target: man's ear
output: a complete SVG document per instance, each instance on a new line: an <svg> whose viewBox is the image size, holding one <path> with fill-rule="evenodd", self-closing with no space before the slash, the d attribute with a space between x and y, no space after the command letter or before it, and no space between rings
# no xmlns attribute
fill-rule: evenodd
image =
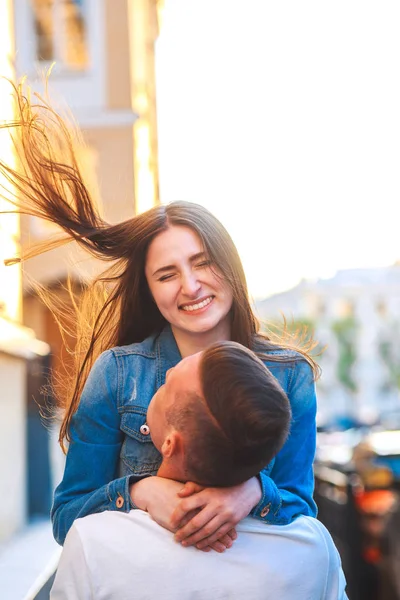
<svg viewBox="0 0 400 600"><path fill-rule="evenodd" d="M183 452L183 440L181 434L177 431L173 429L173 430L169 432L163 443L161 448L161 452L163 459L170 459L173 457L175 457Z"/></svg>

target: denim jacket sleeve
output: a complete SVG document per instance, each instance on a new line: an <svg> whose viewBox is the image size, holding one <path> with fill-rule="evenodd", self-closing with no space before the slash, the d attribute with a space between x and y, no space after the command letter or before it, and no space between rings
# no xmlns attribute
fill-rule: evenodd
<svg viewBox="0 0 400 600"><path fill-rule="evenodd" d="M287 394L292 408L292 420L290 434L285 444L271 465L262 471L259 475L262 491L262 497L259 503L252 511L252 516L260 518L266 523L279 524L288 524L299 515L316 516L317 510L313 497L314 483L313 466L316 444L316 403L315 386L311 369L308 363L304 360L300 360L293 363L291 367L292 371L288 384Z"/></svg>
<svg viewBox="0 0 400 600"><path fill-rule="evenodd" d="M130 508L129 484L133 477L129 476L118 478L118 464L123 435L120 429L120 416L117 409L118 375L115 356L111 351L106 351L95 362L84 387L78 408L71 421L70 435L71 439L68 450L63 478L55 492L51 515L54 537L59 544L63 544L66 535L75 519L90 514L110 510L128 512Z"/></svg>

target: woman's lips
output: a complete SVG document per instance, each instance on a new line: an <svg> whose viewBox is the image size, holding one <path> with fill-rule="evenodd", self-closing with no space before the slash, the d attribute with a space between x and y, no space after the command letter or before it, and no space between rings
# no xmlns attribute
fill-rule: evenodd
<svg viewBox="0 0 400 600"><path fill-rule="evenodd" d="M210 305L214 298L215 297L211 295L202 299L189 303L187 303L180 305L179 309L184 311L186 313L190 313L188 314L195 312L197 313L202 310L206 308Z"/></svg>

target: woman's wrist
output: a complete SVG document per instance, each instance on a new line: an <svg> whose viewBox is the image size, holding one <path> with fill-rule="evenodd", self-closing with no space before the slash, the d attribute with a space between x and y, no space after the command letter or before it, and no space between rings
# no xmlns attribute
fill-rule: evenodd
<svg viewBox="0 0 400 600"><path fill-rule="evenodd" d="M145 483L151 478L145 478L140 480L129 485L129 490L131 502L135 507L144 511L147 511L146 488L147 489L149 484Z"/></svg>
<svg viewBox="0 0 400 600"><path fill-rule="evenodd" d="M246 483L249 484L251 496L251 502L252 510L258 505L261 500L263 495L261 482L259 477L255 476L254 476Z"/></svg>

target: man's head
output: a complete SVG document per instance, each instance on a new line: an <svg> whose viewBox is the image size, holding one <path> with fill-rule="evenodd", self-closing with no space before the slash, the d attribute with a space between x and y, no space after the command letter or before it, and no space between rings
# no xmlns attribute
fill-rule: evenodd
<svg viewBox="0 0 400 600"><path fill-rule="evenodd" d="M183 359L175 368L168 371L165 385L160 388L149 405L147 420L154 443L164 458L159 475L184 481L189 480L208 486L227 486L239 484L253 476L269 463L285 442L289 429L291 414L289 402L286 395L270 372L256 355L246 348L234 342L221 342L211 345L207 350Z"/></svg>

